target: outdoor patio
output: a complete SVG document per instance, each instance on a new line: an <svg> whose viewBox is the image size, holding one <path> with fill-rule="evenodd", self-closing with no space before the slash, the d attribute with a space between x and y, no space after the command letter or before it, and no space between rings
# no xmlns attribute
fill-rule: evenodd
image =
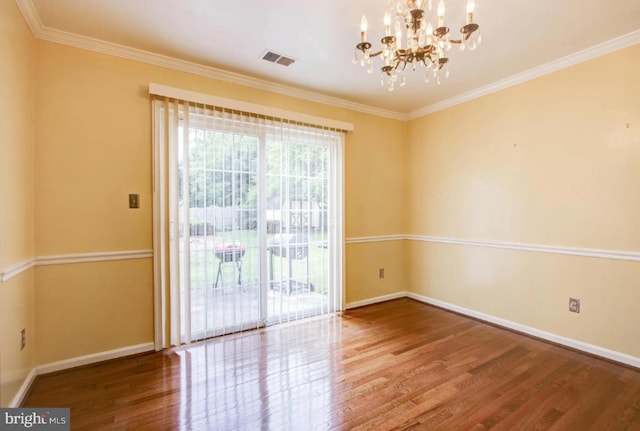
<svg viewBox="0 0 640 431"><path fill-rule="evenodd" d="M191 294L191 326L193 338L201 339L257 327L260 316L261 302L259 284L254 283L240 285L222 286L215 288L194 289ZM297 289L288 294L285 290L281 291L277 285L272 289L267 289L266 298L267 323L280 323L326 312L329 306L329 300L328 295L305 289Z"/></svg>
<svg viewBox="0 0 640 431"><path fill-rule="evenodd" d="M191 339L202 339L249 329L265 324L281 323L331 311L328 284L328 253L326 245L326 233L320 231L291 235L268 234L266 255L261 253L257 231L248 229L218 232L214 235L201 235L191 236L189 242L189 282L191 297ZM265 295L260 294L261 265L265 265L267 279L264 283ZM181 272L184 277L184 243L180 242ZM290 240L294 238L298 241L294 245L277 243L283 239Z"/></svg>

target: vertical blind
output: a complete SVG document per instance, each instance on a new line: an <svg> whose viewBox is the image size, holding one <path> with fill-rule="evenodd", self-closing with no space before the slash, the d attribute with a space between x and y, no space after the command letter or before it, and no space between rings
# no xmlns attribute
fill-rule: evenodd
<svg viewBox="0 0 640 431"><path fill-rule="evenodd" d="M154 262L156 290L156 346L160 348L339 310L342 305L342 150L344 131L226 107L152 94L154 130Z"/></svg>

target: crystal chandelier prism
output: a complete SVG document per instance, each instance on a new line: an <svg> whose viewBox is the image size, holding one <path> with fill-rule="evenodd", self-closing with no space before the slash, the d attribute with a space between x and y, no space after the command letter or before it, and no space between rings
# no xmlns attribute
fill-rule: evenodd
<svg viewBox="0 0 640 431"><path fill-rule="evenodd" d="M475 8L475 0L467 0L466 11L466 23L460 29L460 38L451 38L449 28L445 24L445 13L446 9L444 0L439 0L435 14L432 10L432 0L389 0L389 7L384 16L385 35L381 40L381 48L372 52L372 45L367 39L367 18L363 15L361 22L361 42L357 44L354 53L353 63L366 67L369 73L373 73L374 57L380 57L383 63L381 70L381 86L387 86L389 91L393 91L397 82L402 86L406 85L405 68L410 67L414 72L420 68L424 71L424 82L429 83L431 77L440 85L440 75L449 76L447 53L454 45L458 45L461 51L467 49L473 51L482 42L478 24L473 22L473 15ZM391 24L395 18L393 30Z"/></svg>

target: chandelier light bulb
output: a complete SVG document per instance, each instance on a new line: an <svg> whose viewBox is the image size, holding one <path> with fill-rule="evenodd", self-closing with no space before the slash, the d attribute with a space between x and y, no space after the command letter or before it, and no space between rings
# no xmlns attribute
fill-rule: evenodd
<svg viewBox="0 0 640 431"><path fill-rule="evenodd" d="M466 9L467 14L472 14L475 10L475 1L473 0L468 0L467 4Z"/></svg>
<svg viewBox="0 0 640 431"><path fill-rule="evenodd" d="M386 36L390 36L391 34L391 17L388 11L386 11L384 16L385 34Z"/></svg>
<svg viewBox="0 0 640 431"><path fill-rule="evenodd" d="M437 14L440 19L444 18L445 12L445 7L444 0L440 0L438 4L437 10Z"/></svg>
<svg viewBox="0 0 640 431"><path fill-rule="evenodd" d="M367 19L365 15L363 15L361 19L361 23L360 27L361 33L361 42L366 42L366 35L368 24Z"/></svg>
<svg viewBox="0 0 640 431"><path fill-rule="evenodd" d="M466 9L467 15L466 25L467 24L471 24L473 21L473 13L475 9L475 1L473 0L468 0Z"/></svg>
<svg viewBox="0 0 640 431"><path fill-rule="evenodd" d="M397 50L401 50L402 48L402 32L400 31L396 31L396 48Z"/></svg>

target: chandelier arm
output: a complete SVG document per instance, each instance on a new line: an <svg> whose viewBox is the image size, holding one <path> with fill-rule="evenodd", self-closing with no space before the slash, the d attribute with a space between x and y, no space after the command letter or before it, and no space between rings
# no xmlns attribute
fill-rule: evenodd
<svg viewBox="0 0 640 431"><path fill-rule="evenodd" d="M468 23L460 28L460 32L464 41L466 41L474 32L479 30L479 25L478 25L474 23Z"/></svg>

